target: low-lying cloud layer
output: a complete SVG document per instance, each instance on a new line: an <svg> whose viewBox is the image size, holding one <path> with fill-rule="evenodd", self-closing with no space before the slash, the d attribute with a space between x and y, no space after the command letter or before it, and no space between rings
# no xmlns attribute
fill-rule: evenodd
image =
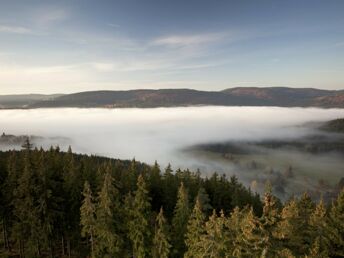
<svg viewBox="0 0 344 258"><path fill-rule="evenodd" d="M317 156L288 149L275 150L264 156L252 156L240 157L241 166L213 154L206 154L186 150L195 145L215 142L242 141L254 141L274 139L286 140L309 135L315 133L311 126L301 126L309 122L321 122L337 118L344 117L344 110L340 109L259 107L183 107L181 108L129 109L65 109L4 110L0 111L1 128L6 134L25 135L35 135L45 137L46 142L41 140L36 143L41 144L46 148L51 144L56 144L58 139L64 139L58 142L62 150L66 150L70 144L75 152L100 155L124 159L135 159L152 164L156 159L163 168L170 162L174 168L189 168L193 170L200 168L202 173L206 175L215 171L229 175L237 175L247 186L251 186L254 191L262 191L265 180L283 180L283 186L288 195L281 194L280 198L287 198L290 193L298 193L307 189L317 192L319 180L323 180L323 172L327 170L325 179L333 186L340 178L341 172L344 167L341 156L326 153ZM291 179L280 177L290 165L298 175ZM265 163L264 167L254 170L249 169L245 166L252 162ZM276 171L271 175L270 170Z"/></svg>
<svg viewBox="0 0 344 258"><path fill-rule="evenodd" d="M250 140L293 137L309 134L309 130L298 126L306 122L313 121L324 121L344 116L344 110L339 109L291 108L251 107L190 107L186 108L127 109L50 109L28 110L6 110L0 111L1 128L4 132L14 134L27 134L48 137L67 137L71 139L71 143L75 151L104 155L114 157L130 159L134 157L152 164L156 159L164 164L170 162L178 166L183 164L175 154L176 153L180 156L179 150L194 144L228 140Z"/></svg>

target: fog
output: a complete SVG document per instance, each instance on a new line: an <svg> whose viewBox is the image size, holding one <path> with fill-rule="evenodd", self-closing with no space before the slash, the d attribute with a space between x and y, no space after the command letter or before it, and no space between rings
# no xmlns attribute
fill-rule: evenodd
<svg viewBox="0 0 344 258"><path fill-rule="evenodd" d="M47 138L61 137L60 147L65 150L70 144L75 152L101 155L124 159L135 159L151 164L156 160L164 167L170 162L174 168L181 167L200 168L207 172L216 170L231 173L231 167L216 161L202 158L181 150L196 144L236 140L250 140L283 139L311 134L314 129L302 125L309 122L320 122L341 117L344 117L344 109L294 108L264 107L180 107L182 108L126 109L74 109L70 108L54 109L0 110L0 130L8 134L23 135L35 135ZM46 148L52 142L48 140L42 143ZM52 143L56 145L56 139Z"/></svg>

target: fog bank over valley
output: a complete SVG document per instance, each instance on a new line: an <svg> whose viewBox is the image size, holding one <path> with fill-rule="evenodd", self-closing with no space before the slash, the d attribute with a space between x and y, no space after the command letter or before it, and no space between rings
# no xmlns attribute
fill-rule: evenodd
<svg viewBox="0 0 344 258"><path fill-rule="evenodd" d="M202 173L207 174L215 171L229 175L236 175L254 190L260 191L265 180L272 180L279 186L277 190L282 198L287 198L286 193L318 189L320 184L334 186L340 179L344 172L343 154L336 151L314 153L305 147L287 143L291 141L296 142L315 136L324 137L329 134L317 130L315 124L344 116L344 109L290 108L267 107L207 107L158 108L150 109L75 109L71 108L20 110L0 110L1 130L6 134L40 136L34 143L47 148L58 143L62 150L66 150L70 144L75 152L100 155L123 159L135 159L152 164L156 159L163 168L170 162L174 168L189 168L193 170L200 168ZM231 144L224 149L200 148L196 146L211 144L238 143L245 152L234 151ZM287 142L277 145L265 144L271 140ZM2 150L14 148L13 144L1 144ZM333 135L331 142L343 142L343 138L333 139ZM256 150L248 152L252 147ZM323 177L327 180L322 183Z"/></svg>

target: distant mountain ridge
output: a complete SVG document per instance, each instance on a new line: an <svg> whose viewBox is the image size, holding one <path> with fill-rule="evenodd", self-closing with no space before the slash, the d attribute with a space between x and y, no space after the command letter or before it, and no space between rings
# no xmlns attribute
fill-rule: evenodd
<svg viewBox="0 0 344 258"><path fill-rule="evenodd" d="M61 95L45 95L36 99L31 98L25 105L17 105L18 108L34 108L57 107L81 107L85 108L98 107L116 108L125 107L140 107L144 108L157 107L167 107L190 106L206 105L227 106L268 106L291 107L311 107L334 108L344 108L344 90L325 90L310 88L267 87L266 88L248 87L239 87L235 88L231 88L220 91L202 91L190 89L164 89L154 90L150 89L119 91L92 91ZM0 108L8 108L5 104L9 105L10 101L4 102L7 96L0 96ZM11 107L16 106L12 103Z"/></svg>

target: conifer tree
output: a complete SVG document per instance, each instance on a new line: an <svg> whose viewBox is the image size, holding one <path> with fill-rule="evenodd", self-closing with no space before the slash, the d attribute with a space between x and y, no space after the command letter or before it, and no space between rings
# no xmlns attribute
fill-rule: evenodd
<svg viewBox="0 0 344 258"><path fill-rule="evenodd" d="M340 257L344 257L344 187L339 194L337 198L332 204L330 210L328 219L328 223L327 234L329 238L331 243L330 252L330 256L333 257L337 256Z"/></svg>
<svg viewBox="0 0 344 258"><path fill-rule="evenodd" d="M161 173L159 164L155 161L154 165L151 170L149 174L149 183L150 195L152 199L152 209L155 210L159 210L159 209L163 204L163 195L162 184Z"/></svg>
<svg viewBox="0 0 344 258"><path fill-rule="evenodd" d="M264 240L262 237L262 233L261 224L258 218L256 218L253 212L253 208L250 208L245 210L243 219L241 220L240 227L240 233L237 237L236 241L237 243L235 251L234 249L234 254L239 257L241 256L246 257L251 255L253 257L266 257L266 249L264 245Z"/></svg>
<svg viewBox="0 0 344 258"><path fill-rule="evenodd" d="M297 204L299 212L298 225L298 233L300 241L296 251L300 253L298 254L303 254L307 252L307 250L311 247L312 243L312 237L310 225L310 219L311 215L314 211L315 207L315 205L311 198L307 192L305 192L300 198Z"/></svg>
<svg viewBox="0 0 344 258"><path fill-rule="evenodd" d="M268 182L266 186L263 203L264 204L263 209L263 213L261 219L261 224L263 232L264 248L264 252L267 256L271 255L275 255L277 251L277 240L275 239L274 232L276 230L277 224L279 220L279 211L277 205L277 200L272 193L272 188L270 183Z"/></svg>
<svg viewBox="0 0 344 258"><path fill-rule="evenodd" d="M150 223L151 219L151 206L147 188L145 181L142 175L139 175L137 183L137 189L134 195L133 208L130 213L130 219L128 227L129 231L128 234L132 244L133 253L134 257L140 258L149 257L151 248L151 227Z"/></svg>
<svg viewBox="0 0 344 258"><path fill-rule="evenodd" d="M315 246L318 253L319 252L323 254L323 255L327 255L327 251L329 247L329 241L327 235L327 213L325 205L323 199L321 199L313 212L310 216L310 223L309 221L310 226L309 231L312 244L311 250L315 250Z"/></svg>
<svg viewBox="0 0 344 258"><path fill-rule="evenodd" d="M227 242L227 239L225 227L226 223L225 222L226 219L223 212L221 210L221 215L222 216L218 217L215 210L213 210L213 213L208 220L205 225L206 234L201 235L201 240L199 244L200 247L193 257L203 257L212 258L225 257L226 254L229 253Z"/></svg>
<svg viewBox="0 0 344 258"><path fill-rule="evenodd" d="M190 213L189 202L189 198L188 193L182 182L179 188L177 201L174 212L174 216L172 222L173 237L172 241L173 251L173 257L181 257L184 253L186 248L185 243L185 236L187 228L187 225Z"/></svg>
<svg viewBox="0 0 344 258"><path fill-rule="evenodd" d="M84 198L80 209L80 213L81 219L80 217L81 231L81 235L86 238L90 242L91 248L91 257L95 257L94 249L95 243L95 222L96 224L95 217L95 206L93 202L93 198L91 189L89 184L87 180L84 185L83 196Z"/></svg>
<svg viewBox="0 0 344 258"><path fill-rule="evenodd" d="M153 240L153 244L152 257L155 258L168 258L169 256L171 246L169 242L170 240L169 236L169 232L167 222L163 214L163 208L161 207L158 215L156 219L155 227L155 231Z"/></svg>
<svg viewBox="0 0 344 258"><path fill-rule="evenodd" d="M162 178L163 182L162 181L163 189L162 187L163 195L163 203L164 211L167 217L172 217L175 204L177 196L178 185L175 179L176 179L175 175L171 172L173 172L170 163L166 168Z"/></svg>
<svg viewBox="0 0 344 258"><path fill-rule="evenodd" d="M185 258L189 258L196 257L199 253L201 237L205 234L205 216L202 210L201 202L201 198L196 198L196 202L193 210L188 221L186 237L185 242L187 247L187 251L184 255Z"/></svg>
<svg viewBox="0 0 344 258"><path fill-rule="evenodd" d="M110 169L108 165L101 190L98 194L98 203L96 207L96 219L94 231L95 237L97 241L95 248L95 255L98 257L114 257L118 256L121 250L122 244L122 238L118 235L119 231L119 225L121 219L118 215L120 214L120 206L118 193L117 189L113 186L113 179L110 173Z"/></svg>
<svg viewBox="0 0 344 258"><path fill-rule="evenodd" d="M18 179L18 185L14 192L15 199L14 202L14 214L18 220L15 223L15 228L14 233L17 237L19 241L19 245L20 253L24 253L29 257L33 257L36 255L40 256L41 252L41 223L39 213L37 187L39 187L40 182L34 162L36 157L35 152L31 150L31 146L29 140L27 140L27 145L24 150L24 158L23 171L21 175Z"/></svg>

